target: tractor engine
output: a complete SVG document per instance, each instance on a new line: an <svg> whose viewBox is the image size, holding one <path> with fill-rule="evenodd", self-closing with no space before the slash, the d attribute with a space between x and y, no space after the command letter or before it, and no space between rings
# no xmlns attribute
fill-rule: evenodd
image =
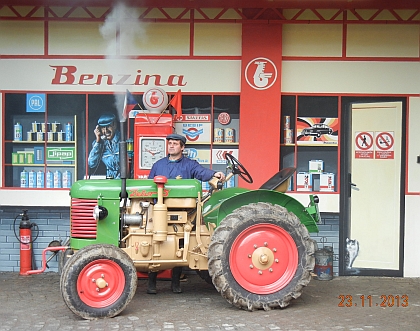
<svg viewBox="0 0 420 331"><path fill-rule="evenodd" d="M201 211L197 206L200 200L201 190L201 183L195 179L187 180L166 179L162 176L158 176L153 180L148 179L140 180L128 179L126 188L128 197L126 205L120 198L121 179L78 181L72 188L70 193L72 198L71 215L71 248L80 249L88 245L108 243L122 248L132 259L136 268L140 272L156 271L170 269L176 266L188 266L193 269L202 269L207 270L207 259L206 254L210 239L209 229L204 225L196 226L197 219L201 219Z"/></svg>

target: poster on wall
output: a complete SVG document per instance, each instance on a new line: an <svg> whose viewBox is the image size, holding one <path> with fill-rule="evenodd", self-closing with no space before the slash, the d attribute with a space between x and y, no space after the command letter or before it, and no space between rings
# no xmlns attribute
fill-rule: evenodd
<svg viewBox="0 0 420 331"><path fill-rule="evenodd" d="M234 148L227 148L225 149L213 149L212 152L212 161L213 165L225 165L227 161L226 161L225 157L226 153L232 154L237 160L238 158L238 149Z"/></svg>
<svg viewBox="0 0 420 331"><path fill-rule="evenodd" d="M338 118L328 118L306 117L298 117L296 127L296 138L297 144L308 145L338 145L338 137L339 123Z"/></svg>
<svg viewBox="0 0 420 331"><path fill-rule="evenodd" d="M87 149L88 157L87 164L88 168L87 170L88 178L120 178L121 175L120 170L119 147L120 137L119 120L118 113L113 109L109 107L108 109L104 107L105 108L89 109L89 117L87 130L88 132L88 144Z"/></svg>
<svg viewBox="0 0 420 331"><path fill-rule="evenodd" d="M187 157L193 160L195 160L199 163L203 165L209 165L211 164L210 155L210 149L199 149L191 147L188 147L188 144L186 148L185 149L186 154L187 152Z"/></svg>
<svg viewBox="0 0 420 331"><path fill-rule="evenodd" d="M211 115L207 114L193 115L183 114L175 124L175 130L177 133L185 136L187 140L187 145L193 143L198 143L202 144L211 142Z"/></svg>

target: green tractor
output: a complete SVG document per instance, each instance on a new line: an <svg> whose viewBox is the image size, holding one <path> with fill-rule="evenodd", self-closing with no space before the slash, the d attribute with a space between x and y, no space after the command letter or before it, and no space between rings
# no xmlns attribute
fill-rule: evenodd
<svg viewBox="0 0 420 331"><path fill-rule="evenodd" d="M215 177L210 181L211 191L203 197L201 182L193 179L167 179L161 175L152 179L125 179L122 171L122 179L92 180L82 180L75 182L71 189L71 225L70 245L63 255L60 285L65 304L77 315L86 319L96 319L116 316L129 304L137 288L138 273L167 270L177 266L187 267L197 272L203 280L213 284L225 299L234 306L247 310L282 308L288 306L291 300L300 296L303 288L309 283L314 265L315 244L308 232L316 232L319 215L316 196L310 196L309 206L305 207L298 201L284 193L295 168L286 168L276 174L257 190L252 190L235 187L222 189L222 184ZM247 170L231 154L226 154L228 172L226 181L236 174L249 183L253 181Z"/></svg>

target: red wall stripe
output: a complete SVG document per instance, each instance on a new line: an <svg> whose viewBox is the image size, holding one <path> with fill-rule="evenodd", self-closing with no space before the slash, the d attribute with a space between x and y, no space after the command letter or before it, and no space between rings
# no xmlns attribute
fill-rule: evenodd
<svg viewBox="0 0 420 331"><path fill-rule="evenodd" d="M243 24L242 31L242 54L241 77L240 124L239 142L240 146L240 161L250 173L254 180L254 184L247 184L240 180L240 186L254 188L260 186L279 170L280 142L281 70L282 56L282 26L277 24L273 25L267 24ZM265 67L261 73L261 66Z"/></svg>

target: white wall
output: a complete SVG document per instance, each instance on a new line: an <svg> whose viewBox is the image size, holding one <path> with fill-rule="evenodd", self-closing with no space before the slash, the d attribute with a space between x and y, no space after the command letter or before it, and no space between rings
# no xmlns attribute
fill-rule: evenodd
<svg viewBox="0 0 420 331"><path fill-rule="evenodd" d="M411 94L418 95L420 90L420 62L406 62L384 61L377 62L371 61L336 61L332 62L322 61L302 61L284 61L282 69L282 92L332 93L343 94L347 93L356 94L384 94L395 95L400 94L404 95Z"/></svg>
<svg viewBox="0 0 420 331"><path fill-rule="evenodd" d="M408 179L408 192L416 192L420 194L420 163L417 163L417 159L420 155L420 132L419 128L420 120L420 97L411 97L409 100L408 129L408 154L407 159Z"/></svg>
<svg viewBox="0 0 420 331"><path fill-rule="evenodd" d="M410 195L406 195L405 221L404 256L404 276L409 277L420 277L420 266L418 254L420 251L420 242L419 238L420 232L420 214L419 210L420 202L420 163L417 163L417 157L420 156L420 132L419 128L420 120L420 97L410 97L409 102L408 131L407 175L408 179L408 185L407 189Z"/></svg>
<svg viewBox="0 0 420 331"><path fill-rule="evenodd" d="M420 277L420 265L419 261L420 243L419 237L420 231L420 215L419 211L420 201L420 192L418 195L414 195L406 196L405 221L404 255L404 266L403 273L404 277Z"/></svg>

